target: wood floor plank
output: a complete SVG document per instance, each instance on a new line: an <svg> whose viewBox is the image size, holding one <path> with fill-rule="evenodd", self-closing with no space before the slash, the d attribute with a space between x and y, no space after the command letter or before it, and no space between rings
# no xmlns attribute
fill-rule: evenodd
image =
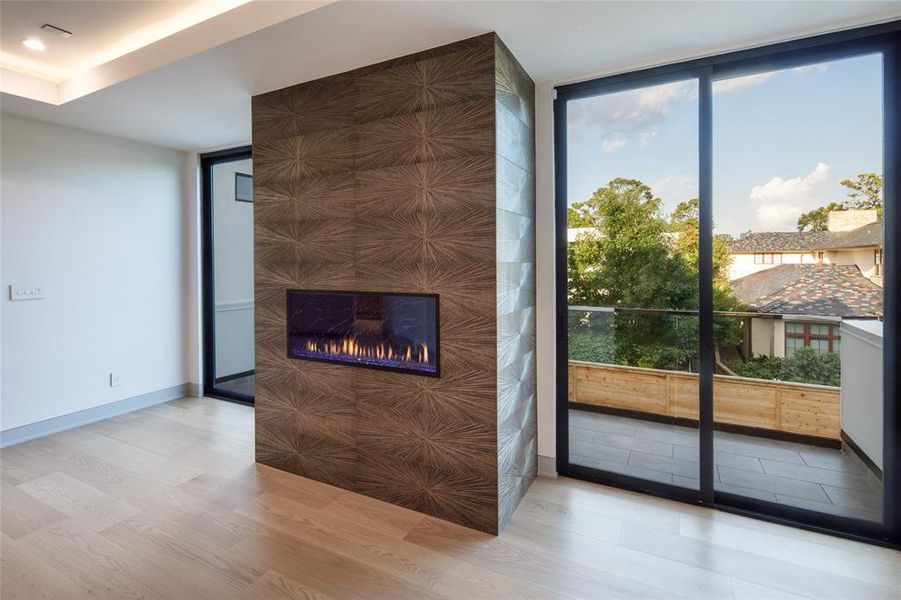
<svg viewBox="0 0 901 600"><path fill-rule="evenodd" d="M157 519L179 526L185 530L185 535L195 536L223 548L228 548L259 528L257 524L249 519L228 509L193 495L177 487L161 485L150 479L138 478L103 489L105 492L135 507Z"/></svg>
<svg viewBox="0 0 901 600"><path fill-rule="evenodd" d="M857 599L899 597L897 588L887 595L888 588L835 574L800 566L780 560L761 557L755 554L680 535L662 535L650 529L627 525L620 540L622 546L666 558L682 564L694 566L749 582L766 582L767 587L798 595L811 595L816 598L843 600L849 598Z"/></svg>
<svg viewBox="0 0 901 600"><path fill-rule="evenodd" d="M58 471L66 474L88 485L95 486L122 481L137 476L136 472L107 461L104 454L93 454L60 442L53 436L51 436L28 442L24 449L39 460L55 466Z"/></svg>
<svg viewBox="0 0 901 600"><path fill-rule="evenodd" d="M713 600L882 599L901 599L901 552L573 480L537 479L500 536L494 537L254 463L253 408L206 398L186 398L17 446L0 450L0 560L0 600L43 598L118 598L213 600L377 600L445 598L481 600L555 600L593 598L708 598Z"/></svg>
<svg viewBox="0 0 901 600"><path fill-rule="evenodd" d="M59 572L64 573L83 589L88 590L92 598L110 599L137 599L144 600L170 598L171 591L168 587L168 581L164 574L147 573L148 565L138 556L126 552L123 548L112 543L96 532L80 525L78 519L68 519L19 539L16 543L28 546L32 552L38 553ZM156 585L148 584L147 580L153 580Z"/></svg>
<svg viewBox="0 0 901 600"><path fill-rule="evenodd" d="M19 489L32 497L77 520L83 526L95 531L103 529L139 512L136 508L75 479L63 473L55 473L20 485Z"/></svg>
<svg viewBox="0 0 901 600"><path fill-rule="evenodd" d="M302 582L335 597L346 598L365 598L375 600L386 598L408 599L441 598L413 585L405 585L401 580L368 565L279 532L265 530L261 533L252 535L233 547L233 551L243 556L255 566L268 565L296 581Z"/></svg>
<svg viewBox="0 0 901 600"><path fill-rule="evenodd" d="M453 597L461 596L479 598L512 599L553 597L550 593L542 594L518 585L516 581L469 565L450 556L383 534L378 524L351 512L339 517L333 513L327 514L280 496L265 494L238 508L239 512L257 520L267 527L301 540L307 541L325 550L372 566L438 594ZM559 592L554 592L555 597L561 597Z"/></svg>
<svg viewBox="0 0 901 600"><path fill-rule="evenodd" d="M683 536L711 543L719 547L729 548L784 562L891 588L901 589L901 553L888 553L875 558L807 541L802 541L778 536L758 530L751 530L715 521L700 522L695 519L684 519L679 533Z"/></svg>
<svg viewBox="0 0 901 600"><path fill-rule="evenodd" d="M231 478L254 488L258 495L267 494L277 495L308 506L315 509L322 509L340 497L352 494L346 490L324 483L302 477L261 464L252 464Z"/></svg>
<svg viewBox="0 0 901 600"><path fill-rule="evenodd" d="M169 458L159 453L148 451L128 443L81 428L70 430L54 435L53 439L68 446L102 457L107 461L146 477L151 477L170 485L176 485L202 474L202 470Z"/></svg>
<svg viewBox="0 0 901 600"><path fill-rule="evenodd" d="M66 518L65 514L29 495L11 484L0 481L0 531L13 540Z"/></svg>
<svg viewBox="0 0 901 600"><path fill-rule="evenodd" d="M268 600L334 600L334 598L308 586L295 581L273 570L269 570L250 586L240 595L239 600L258 600L264 598Z"/></svg>
<svg viewBox="0 0 901 600"><path fill-rule="evenodd" d="M690 597L606 573L593 567L572 568L572 564L550 552L536 551L526 545L511 542L509 536L495 537L477 533L460 526L429 517L415 527L404 539L438 551L442 551L505 576L518 578L549 590L558 590L565 594L580 598L596 596L601 590L610 597L655 598L666 592L673 598Z"/></svg>
<svg viewBox="0 0 901 600"><path fill-rule="evenodd" d="M578 532L568 527L560 528L557 520L548 519L544 521L516 519L512 521L505 532L507 539L537 553L547 553L577 568L581 565L599 570L612 576L650 585L660 590L695 598L722 598L731 596L732 583L730 577L702 568L695 567L643 552L627 549L617 544L618 539L611 542L595 535L588 529Z"/></svg>
<svg viewBox="0 0 901 600"><path fill-rule="evenodd" d="M156 521L144 514L139 514L101 531L102 536L135 555L149 558L165 568L165 572L173 574L184 580L191 581L194 587L205 592L207 596L218 597L232 595L245 589L263 574L264 570L255 568L241 559L241 556L205 543L194 537L181 535L181 530L174 524Z"/></svg>
<svg viewBox="0 0 901 600"><path fill-rule="evenodd" d="M59 470L54 464L41 457L29 452L27 444L21 444L0 450L0 479L15 486L53 473Z"/></svg>
<svg viewBox="0 0 901 600"><path fill-rule="evenodd" d="M334 515L340 519L352 513L358 519L390 536L401 539L425 518L423 514L383 502L376 499L356 494L344 494L322 510L326 513Z"/></svg>
<svg viewBox="0 0 901 600"><path fill-rule="evenodd" d="M77 600L91 598L88 590L80 587L74 582L66 577L63 572L47 564L40 551L5 536L0 536L0 590L0 596L5 600Z"/></svg>

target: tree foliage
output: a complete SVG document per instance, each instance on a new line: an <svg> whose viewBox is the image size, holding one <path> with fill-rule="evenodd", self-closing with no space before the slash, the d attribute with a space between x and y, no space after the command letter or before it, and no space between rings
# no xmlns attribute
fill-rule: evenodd
<svg viewBox="0 0 901 600"><path fill-rule="evenodd" d="M662 213L662 202L647 185L638 180L617 178L597 190L590 199L573 205L569 210L569 227L586 228L568 248L569 304L637 309L669 309L695 311L698 307L698 199L681 202L668 217ZM570 317L570 357L579 360L608 359L600 361L646 367L691 370L697 357L698 321L696 315L638 314L623 311L616 313L589 313ZM727 273L731 259L728 236L714 236L714 303L717 310L739 310L744 309L731 292ZM715 337L723 343L738 344L741 339L740 323L733 319L718 318L715 323Z"/></svg>
<svg viewBox="0 0 901 600"><path fill-rule="evenodd" d="M839 353L831 352L822 353L810 348L798 348L790 358L763 356L755 356L747 362L729 366L739 375L752 378L816 384L834 386L838 387L841 383L841 369Z"/></svg>
<svg viewBox="0 0 901 600"><path fill-rule="evenodd" d="M835 211L841 211L853 209L876 209L880 219L882 215L882 189L884 185L884 179L881 175L874 173L859 173L855 179L844 179L839 183L850 191L846 192L849 199L841 202L833 202L803 214L797 220L797 231L826 231L828 227L828 213Z"/></svg>

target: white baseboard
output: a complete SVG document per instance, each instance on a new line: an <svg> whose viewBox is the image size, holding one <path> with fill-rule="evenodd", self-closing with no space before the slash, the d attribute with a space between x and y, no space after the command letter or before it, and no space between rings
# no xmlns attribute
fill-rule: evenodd
<svg viewBox="0 0 901 600"><path fill-rule="evenodd" d="M113 402L99 406L13 428L0 432L0 448L10 446L69 429L85 425L187 396L196 396L202 394L202 386L192 383L184 384Z"/></svg>
<svg viewBox="0 0 901 600"><path fill-rule="evenodd" d="M539 455L537 465L537 473L538 477L557 478L556 457L544 456Z"/></svg>

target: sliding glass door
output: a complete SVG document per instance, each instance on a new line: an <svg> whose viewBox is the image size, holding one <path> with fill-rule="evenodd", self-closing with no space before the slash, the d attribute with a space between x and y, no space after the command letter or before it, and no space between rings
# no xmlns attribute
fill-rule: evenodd
<svg viewBox="0 0 901 600"><path fill-rule="evenodd" d="M698 335L698 78L682 78L658 83L643 81L641 86L574 100L567 106L567 335L569 343L569 462L573 469L615 475L639 486L660 485L697 490L699 485L697 424L676 424L677 418L697 411Z"/></svg>
<svg viewBox="0 0 901 600"><path fill-rule="evenodd" d="M253 201L251 148L239 148L202 156L203 198L204 352L204 386L206 394L243 402L253 402L255 386L254 327Z"/></svg>
<svg viewBox="0 0 901 600"><path fill-rule="evenodd" d="M557 312L558 472L581 478L875 540L900 540L898 432L901 421L895 377L898 299L894 267L897 259L899 24L895 23L559 87L555 104Z"/></svg>
<svg viewBox="0 0 901 600"><path fill-rule="evenodd" d="M879 262L883 241L883 55L877 52L835 60L822 60L717 80L713 85L714 189L714 286L724 304L716 306L714 412L715 428L715 489L742 501L752 499L818 513L880 523L883 518L882 377L884 282Z"/></svg>

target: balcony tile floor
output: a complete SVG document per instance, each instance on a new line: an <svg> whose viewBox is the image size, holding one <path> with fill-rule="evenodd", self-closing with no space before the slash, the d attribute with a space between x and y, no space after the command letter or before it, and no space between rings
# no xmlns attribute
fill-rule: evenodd
<svg viewBox="0 0 901 600"><path fill-rule="evenodd" d="M863 462L850 451L718 431L715 435L715 489L721 491L827 513L871 520L881 520L882 483ZM570 413L570 463L689 488L698 488L698 429L572 409Z"/></svg>

